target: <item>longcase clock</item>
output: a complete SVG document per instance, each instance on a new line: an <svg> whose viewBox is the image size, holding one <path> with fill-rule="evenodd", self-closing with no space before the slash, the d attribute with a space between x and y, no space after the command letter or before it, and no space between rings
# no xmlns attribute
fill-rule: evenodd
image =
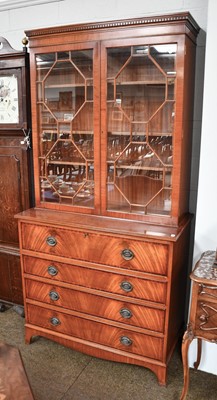
<svg viewBox="0 0 217 400"><path fill-rule="evenodd" d="M5 38L0 37L1 50L0 51L0 302L6 303L19 304L23 303L18 240L17 224L13 216L18 212L27 208L31 205L30 174L31 167L30 152L28 148L30 128L30 107L29 84L29 56L24 45L23 51L18 51L13 49Z"/></svg>

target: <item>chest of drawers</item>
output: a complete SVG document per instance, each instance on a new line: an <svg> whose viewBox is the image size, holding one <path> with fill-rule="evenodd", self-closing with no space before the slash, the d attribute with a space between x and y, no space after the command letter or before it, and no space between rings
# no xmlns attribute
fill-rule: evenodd
<svg viewBox="0 0 217 400"><path fill-rule="evenodd" d="M148 234L144 232L145 225L136 223L134 228L132 222L130 233L127 221L117 222L112 219L105 219L94 216L79 216L72 213L63 215L59 212L33 209L18 215L26 319L25 324L26 341L28 344L33 336L40 335L55 340L76 350L95 356L115 361L135 364L150 368L156 374L160 384L166 384L167 365L175 345L184 325L184 307L185 277L187 273L187 246L189 226L189 219L185 220L179 231L175 233L154 232L154 228L146 227Z"/></svg>

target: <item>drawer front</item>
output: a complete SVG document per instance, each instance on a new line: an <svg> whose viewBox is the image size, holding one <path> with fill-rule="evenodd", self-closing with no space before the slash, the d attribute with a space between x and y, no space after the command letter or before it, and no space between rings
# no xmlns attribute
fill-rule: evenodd
<svg viewBox="0 0 217 400"><path fill-rule="evenodd" d="M64 264L47 260L34 258L35 257L23 256L24 272L30 274L56 281L70 283L85 287L128 296L128 297L144 299L165 304L166 298L166 290L167 286L166 283L156 282L138 278L130 277L126 275L122 275L72 265Z"/></svg>
<svg viewBox="0 0 217 400"><path fill-rule="evenodd" d="M33 305L27 304L27 314L26 318L28 323L47 329L79 338L85 340L96 343L143 356L158 360L161 360L163 355L163 339L138 333L104 324L88 320L59 312L54 312L51 310Z"/></svg>
<svg viewBox="0 0 217 400"><path fill-rule="evenodd" d="M208 335L214 336L216 339L217 333L217 303L204 301L198 301L197 306L197 311L195 324L199 336L203 335L207 337L208 339Z"/></svg>
<svg viewBox="0 0 217 400"><path fill-rule="evenodd" d="M193 283L198 286L198 290L199 298L202 302L206 300L214 301L216 304L217 300L217 285L213 285L203 284Z"/></svg>
<svg viewBox="0 0 217 400"><path fill-rule="evenodd" d="M77 232L66 229L60 229L49 227L27 224L23 224L22 229L22 245L24 249L28 249L34 251L82 260L115 266L122 268L132 269L160 274L166 274L168 261L168 245L164 244L158 244L115 237L106 236L102 234Z"/></svg>
<svg viewBox="0 0 217 400"><path fill-rule="evenodd" d="M25 282L26 294L27 299L31 299L76 311L87 314L139 327L148 329L159 332L164 332L164 311L153 308L132 304L130 303L103 297L58 286L46 284L32 280L26 278Z"/></svg>

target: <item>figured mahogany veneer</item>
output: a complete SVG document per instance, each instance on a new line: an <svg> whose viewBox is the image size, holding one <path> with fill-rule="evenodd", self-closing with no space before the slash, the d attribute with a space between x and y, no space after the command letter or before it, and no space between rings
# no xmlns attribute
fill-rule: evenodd
<svg viewBox="0 0 217 400"><path fill-rule="evenodd" d="M131 242L123 230L110 236L111 227L119 227L119 221L107 220L102 234L89 223L93 218L86 219L85 215L80 214L80 230L76 229L76 214L68 214L67 223L61 219L61 212L32 209L19 215L19 229L22 259L22 265L26 315L26 342L30 341L32 336L39 335L45 336L78 350L96 356L116 361L133 363L145 366L153 370L156 374L160 383L165 385L166 379L167 364L171 355L184 321L184 301L182 293L185 289L185 280L187 257L186 249L188 240L189 218L183 219L183 224L177 230L175 237L165 233L163 238L154 238L155 232L149 237L141 237L136 229L131 232ZM125 249L134 251L133 259L123 260ZM83 244L86 240L95 245L90 247ZM52 242L46 241L52 233ZM98 224L103 224L104 219L102 217ZM170 285L173 280L177 285ZM160 267L155 264L157 259ZM49 219L49 224L44 222ZM120 260L120 266L116 260ZM127 226L128 222L121 227Z"/></svg>
<svg viewBox="0 0 217 400"><path fill-rule="evenodd" d="M83 288L67 288L50 284L45 284L40 281L38 282L34 280L26 279L26 294L27 298L67 309L97 316L111 320L129 324L159 332L164 332L164 306L160 309L153 308L139 304L144 304L141 300L135 303L131 300L129 303L126 298L127 297L121 296L116 300L110 294L109 298L106 298L104 293L98 292L98 295L93 294L92 292L88 293L80 290Z"/></svg>
<svg viewBox="0 0 217 400"><path fill-rule="evenodd" d="M168 247L160 244L146 243L139 241L130 240L124 237L113 237L95 233L82 232L52 227L45 227L34 225L25 224L23 227L23 248L29 249L36 252L46 253L54 255L60 255L81 260L117 266L121 268L127 268L159 274L166 274L168 258ZM121 252L125 249L130 249L133 253L133 258L128 261L121 256ZM56 242L56 246L48 246L47 239L54 236Z"/></svg>
<svg viewBox="0 0 217 400"><path fill-rule="evenodd" d="M166 300L167 284L167 278L148 274L145 275L134 271L126 270L118 270L112 267L104 265L97 265L89 263L84 267L87 264L79 262L80 266L76 265L78 263L77 259L72 265L70 259L70 264L60 263L52 259L43 259L26 256L23 257L24 273L39 279L44 278L50 280L49 268L55 268L55 275L52 276L52 280L57 284L59 281L63 283L68 283L94 289L96 289L110 293L115 293L121 295L125 294L124 288L127 282L127 289L131 289L127 293L127 297L138 298L164 304Z"/></svg>
<svg viewBox="0 0 217 400"><path fill-rule="evenodd" d="M111 324L107 325L99 322L91 321L80 316L76 316L69 314L38 307L34 305L28 305L27 309L28 315L28 320L31 325L41 327L52 331L67 334L73 342L73 336L78 337L83 340L96 343L120 350L126 350L130 352L144 357L153 358L158 360L162 358L163 341L162 338L143 334L140 332L128 329L130 327L120 328L116 327ZM129 344L121 343L121 338L127 338L132 342ZM55 322L54 317L57 321Z"/></svg>
<svg viewBox="0 0 217 400"><path fill-rule="evenodd" d="M28 344L33 336L41 335L82 352L109 360L134 364L149 368L156 374L160 384L165 385L168 363L185 324L186 278L187 273L190 223L191 218L188 211L190 176L195 44L199 28L189 13L175 15L41 29L27 32L30 51L35 185L36 207L18 215L20 246L25 304L25 337Z"/></svg>

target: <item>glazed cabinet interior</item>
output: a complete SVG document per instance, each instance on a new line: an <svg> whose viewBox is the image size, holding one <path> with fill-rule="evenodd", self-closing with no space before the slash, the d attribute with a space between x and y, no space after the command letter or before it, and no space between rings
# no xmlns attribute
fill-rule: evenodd
<svg viewBox="0 0 217 400"><path fill-rule="evenodd" d="M189 13L164 16L93 24L57 27L26 32L30 45L35 190L36 207L18 215L26 316L26 341L36 334L51 338L80 351L111 360L142 365L153 370L161 384L165 384L167 365L184 323L185 287L187 264L190 218L188 212L194 79L194 59L196 38L199 28Z"/></svg>

